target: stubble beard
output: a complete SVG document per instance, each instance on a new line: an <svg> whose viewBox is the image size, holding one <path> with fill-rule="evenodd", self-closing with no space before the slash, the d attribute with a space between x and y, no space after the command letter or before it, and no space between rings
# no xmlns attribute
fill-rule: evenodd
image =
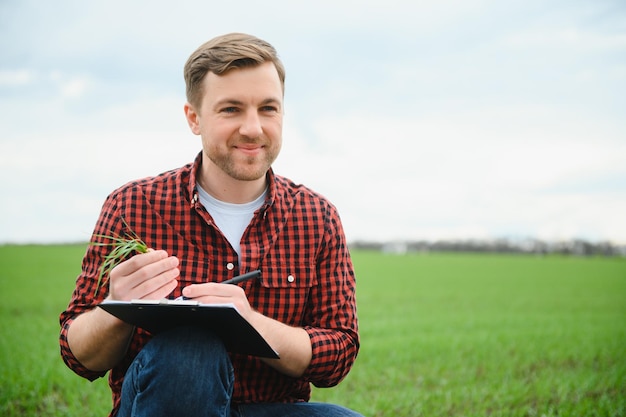
<svg viewBox="0 0 626 417"><path fill-rule="evenodd" d="M241 181L254 181L264 177L277 156L279 150L266 147L264 154L257 156L251 156L243 158L236 158L233 152L211 152L208 156L212 162L229 176L234 179Z"/></svg>

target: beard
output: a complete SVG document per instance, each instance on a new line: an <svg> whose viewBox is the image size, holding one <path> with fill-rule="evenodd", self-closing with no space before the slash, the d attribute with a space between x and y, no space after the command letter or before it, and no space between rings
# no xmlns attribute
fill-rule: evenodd
<svg viewBox="0 0 626 417"><path fill-rule="evenodd" d="M266 145L259 154L247 156L240 154L237 150L230 148L225 150L222 148L214 148L206 154L210 160L230 177L242 181L252 181L257 180L265 176L270 167L277 157L280 150L280 145Z"/></svg>

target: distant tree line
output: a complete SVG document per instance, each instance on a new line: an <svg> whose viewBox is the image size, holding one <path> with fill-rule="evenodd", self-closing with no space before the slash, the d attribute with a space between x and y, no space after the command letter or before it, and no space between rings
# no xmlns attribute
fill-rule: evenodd
<svg viewBox="0 0 626 417"><path fill-rule="evenodd" d="M457 252L494 253L509 253L532 254L555 254L577 256L591 256L626 257L626 245L616 245L610 242L592 242L580 239L575 239L566 241L548 242L536 239L510 239L502 238L491 240L449 240L427 241L423 240L413 241L391 241L387 242L369 241L355 241L350 244L350 248L373 250L389 253Z"/></svg>

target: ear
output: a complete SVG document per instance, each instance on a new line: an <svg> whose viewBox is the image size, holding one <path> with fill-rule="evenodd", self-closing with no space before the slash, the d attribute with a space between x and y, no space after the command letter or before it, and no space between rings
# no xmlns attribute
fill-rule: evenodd
<svg viewBox="0 0 626 417"><path fill-rule="evenodd" d="M187 121L192 133L196 135L200 135L199 115L196 111L191 104L187 103L184 106L184 110Z"/></svg>

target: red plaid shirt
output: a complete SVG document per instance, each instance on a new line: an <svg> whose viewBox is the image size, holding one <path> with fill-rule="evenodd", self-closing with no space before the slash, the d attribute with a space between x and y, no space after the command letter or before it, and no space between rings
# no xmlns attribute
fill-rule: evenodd
<svg viewBox="0 0 626 417"><path fill-rule="evenodd" d="M252 307L267 316L287 324L304 328L309 334L312 345L312 361L302 377L295 379L281 374L255 357L231 353L235 374L233 403L307 401L310 397L310 383L322 387L334 386L347 375L357 355L359 344L355 294L355 277L341 222L335 207L322 197L304 186L295 184L269 171L268 178L270 185L265 203L256 213L241 240L241 264L237 255L198 200L195 180L202 159L199 154L194 163L158 176L128 183L115 191L106 199L93 234L122 235L126 232L122 217L129 226L149 247L163 249L180 259L179 285L172 295L176 297L181 295L182 288L190 284L213 281L220 282L241 273L257 269L262 270L262 279L242 283ZM107 372L93 372L81 365L73 355L67 343L67 330L76 316L94 307L108 295L105 289L94 295L98 280L99 268L110 247L91 246L87 249L69 306L60 316L60 343L62 359L76 373L91 380L101 377ZM111 415L115 415L119 406L121 386L125 372L135 356L150 339L152 334L136 328L129 348L123 360L110 371L109 379L114 405Z"/></svg>

